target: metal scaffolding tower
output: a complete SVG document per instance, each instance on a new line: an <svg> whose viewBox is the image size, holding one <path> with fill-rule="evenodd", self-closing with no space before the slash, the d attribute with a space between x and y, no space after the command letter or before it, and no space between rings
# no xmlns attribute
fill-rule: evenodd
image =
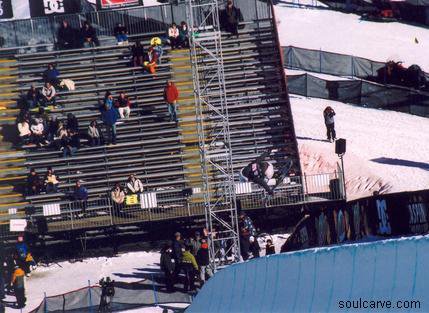
<svg viewBox="0 0 429 313"><path fill-rule="evenodd" d="M234 263L240 260L240 253L237 209L230 137L228 109L225 83L218 1L214 0L187 0L187 17L190 34L190 44L197 125L203 188L206 222L208 234L211 265L215 271L225 256L232 255Z"/></svg>

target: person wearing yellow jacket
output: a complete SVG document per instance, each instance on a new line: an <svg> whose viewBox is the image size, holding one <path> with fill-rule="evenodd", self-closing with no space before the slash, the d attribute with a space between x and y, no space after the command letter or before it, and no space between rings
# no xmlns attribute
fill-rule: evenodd
<svg viewBox="0 0 429 313"><path fill-rule="evenodd" d="M185 277L184 288L185 292L192 291L196 290L195 289L195 277L196 273L198 270L198 265L194 256L191 254L190 249L191 251L191 246L187 245L185 247L185 251L183 252L182 261L182 270L184 271Z"/></svg>
<svg viewBox="0 0 429 313"><path fill-rule="evenodd" d="M25 295L25 281L24 283L25 278L25 274L24 270L20 267L15 265L15 269L12 276L11 285L13 286L15 294L17 306L17 308L21 308L25 307L26 298Z"/></svg>

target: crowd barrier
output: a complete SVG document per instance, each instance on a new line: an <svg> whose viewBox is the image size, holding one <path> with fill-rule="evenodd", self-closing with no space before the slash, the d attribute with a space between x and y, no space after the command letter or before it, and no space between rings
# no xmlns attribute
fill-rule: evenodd
<svg viewBox="0 0 429 313"><path fill-rule="evenodd" d="M184 2L175 5L167 4L154 6L136 7L115 10L86 12L87 13L54 15L50 16L19 20L0 21L0 41L2 44L1 48L15 48L32 46L36 46L40 50L46 48L51 49L52 45L56 43L56 38L58 29L63 20L67 20L73 28L79 29L82 25L84 21L90 21L99 37L106 36L113 36L113 30L117 23L121 23L126 26L130 35L144 33L166 32L170 24L174 22L179 24L182 21L186 21L186 3ZM264 0L236 0L235 5L241 9L244 21L251 21L271 18L270 6Z"/></svg>
<svg viewBox="0 0 429 313"><path fill-rule="evenodd" d="M370 76L377 76L377 70L385 66L386 62L375 61L364 58L348 55L318 50L302 48L291 46L282 46L284 61L284 67L292 69L297 69L314 72L339 76L357 77L364 79ZM429 73L425 73L426 78L429 80ZM397 62L401 60L393 60Z"/></svg>
<svg viewBox="0 0 429 313"><path fill-rule="evenodd" d="M46 297L38 307L28 313L68 312L67 313L77 312L81 313L90 312L116 312L151 306L168 306L168 304L189 304L192 300L187 293L178 291L170 293L165 290L165 284L163 281L163 277L152 275L152 279L146 279L142 281L134 283L114 282L115 293L110 302L109 309L101 309L100 304L102 289L99 285L89 286L63 294Z"/></svg>
<svg viewBox="0 0 429 313"><path fill-rule="evenodd" d="M372 108L393 110L425 117L429 117L429 93L423 93L412 89L379 84L361 80L331 80L323 79L307 73L298 75L288 75L288 89L289 93L305 96L339 101Z"/></svg>
<svg viewBox="0 0 429 313"><path fill-rule="evenodd" d="M378 237L391 237L415 235L428 233L429 227L429 217L428 213L429 201L429 190L406 192L382 195L377 195L348 202L334 202L327 205L314 205L306 211L304 216L298 224L282 248L283 252L291 251L340 243L360 241L365 238Z"/></svg>
<svg viewBox="0 0 429 313"><path fill-rule="evenodd" d="M105 195L98 198L92 198L86 201L55 200L42 204L34 204L26 208L26 228L9 229L5 228L0 237L6 237L12 233L26 231L32 233L43 234L77 230L82 229L91 229L122 225L201 216L205 215L203 197L200 189L195 188L191 190L156 190L134 195L129 195L124 203L120 205L115 204L109 195ZM249 210L300 205L301 204L328 201L340 201L344 199L343 175L341 171L322 174L286 177L276 189L273 197L268 198L263 188L255 184L237 182L235 186L236 198L243 210ZM8 218L12 221L11 225L20 220L15 215L4 215L4 219Z"/></svg>

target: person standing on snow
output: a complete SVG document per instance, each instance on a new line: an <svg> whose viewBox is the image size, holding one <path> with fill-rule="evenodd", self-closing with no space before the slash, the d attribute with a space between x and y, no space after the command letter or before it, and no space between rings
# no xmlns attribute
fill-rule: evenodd
<svg viewBox="0 0 429 313"><path fill-rule="evenodd" d="M161 252L161 256L160 260L161 270L164 272L165 276L165 280L167 292L173 292L174 290L174 275L175 265L173 261L172 260L172 251L168 245L166 245L162 248Z"/></svg>
<svg viewBox="0 0 429 313"><path fill-rule="evenodd" d="M331 138L333 142L334 141L336 140L336 135L335 128L334 117L336 114L332 107L328 106L327 106L323 112L324 119L327 131L327 140L331 142Z"/></svg>
<svg viewBox="0 0 429 313"><path fill-rule="evenodd" d="M26 300L25 293L25 288L24 281L25 273L23 269L18 265L16 265L13 274L12 279L10 284L13 286L16 299L17 308L20 309L25 307Z"/></svg>

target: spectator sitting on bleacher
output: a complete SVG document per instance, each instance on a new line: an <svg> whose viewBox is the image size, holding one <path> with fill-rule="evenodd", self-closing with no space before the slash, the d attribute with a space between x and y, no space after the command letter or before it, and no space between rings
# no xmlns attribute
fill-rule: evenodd
<svg viewBox="0 0 429 313"><path fill-rule="evenodd" d="M49 115L48 117L46 131L46 139L50 142L52 142L58 130L58 125L59 123L55 116Z"/></svg>
<svg viewBox="0 0 429 313"><path fill-rule="evenodd" d="M42 94L43 96L41 102L42 106L46 107L47 106L51 105L55 106L56 102L56 97L55 99L56 93L56 91L54 87L50 82L46 82L45 85L42 90Z"/></svg>
<svg viewBox="0 0 429 313"><path fill-rule="evenodd" d="M140 41L136 41L134 45L131 49L133 66L135 67L139 66L143 66L144 58L144 49L143 45L141 45Z"/></svg>
<svg viewBox="0 0 429 313"><path fill-rule="evenodd" d="M106 103L101 107L101 114L103 122L106 128L107 134L107 139L109 144L116 144L116 123L118 119L118 114L119 116L117 109L113 106L108 104L112 101L108 102L104 102Z"/></svg>
<svg viewBox="0 0 429 313"><path fill-rule="evenodd" d="M185 48L189 47L188 34L188 27L186 22L184 21L182 21L179 30L179 39L180 45L184 48Z"/></svg>
<svg viewBox="0 0 429 313"><path fill-rule="evenodd" d="M70 128L68 131L68 135L64 137L63 138L62 143L63 141L63 157L65 158L68 156L73 157L80 147L80 141L79 134Z"/></svg>
<svg viewBox="0 0 429 313"><path fill-rule="evenodd" d="M69 113L67 114L67 118L66 125L67 129L71 130L74 132L78 132L79 127L78 120L74 114L73 113Z"/></svg>
<svg viewBox="0 0 429 313"><path fill-rule="evenodd" d="M83 186L82 185L82 181L78 180L76 183L72 199L77 202L79 206L83 211L84 215L86 212L88 196L88 190Z"/></svg>
<svg viewBox="0 0 429 313"><path fill-rule="evenodd" d="M57 193L58 191L58 186L59 182L56 176L51 167L49 167L45 176L45 181L44 179L46 193Z"/></svg>
<svg viewBox="0 0 429 313"><path fill-rule="evenodd" d="M38 89L33 85L31 85L31 86L27 93L26 99L27 105L30 110L38 106L41 99L41 95L39 89Z"/></svg>
<svg viewBox="0 0 429 313"><path fill-rule="evenodd" d="M99 46L99 41L95 30L92 26L88 21L85 21L82 26L80 30L80 37L83 47L90 47Z"/></svg>
<svg viewBox="0 0 429 313"><path fill-rule="evenodd" d="M41 118L37 118L32 121L32 123L30 129L32 133L32 142L36 145L40 147L48 143L45 138L43 121Z"/></svg>
<svg viewBox="0 0 429 313"><path fill-rule="evenodd" d="M68 21L64 20L61 24L60 29L59 27L57 38L58 44L60 49L72 49L76 47L76 30L69 25Z"/></svg>
<svg viewBox="0 0 429 313"><path fill-rule="evenodd" d="M224 30L238 37L238 26L239 22L243 20L243 17L241 13L240 9L239 9L233 5L233 1L232 0L228 0L227 3L226 8L220 12L220 16L219 16L221 27Z"/></svg>
<svg viewBox="0 0 429 313"><path fill-rule="evenodd" d="M149 47L147 55L147 61L144 62L145 69L150 73L154 75L156 75L156 71L158 60L158 55L152 46L150 47Z"/></svg>
<svg viewBox="0 0 429 313"><path fill-rule="evenodd" d="M127 182L126 186L128 191L128 193L134 194L141 193L144 191L143 185L140 179L136 178L134 174L131 174L128 179Z"/></svg>
<svg viewBox="0 0 429 313"><path fill-rule="evenodd" d="M115 210L116 209L117 212L117 210L121 209L125 201L125 193L120 184L121 183L116 183L114 188L111 191L111 198L113 202Z"/></svg>
<svg viewBox="0 0 429 313"><path fill-rule="evenodd" d="M50 83L54 86L58 86L59 84L59 78L60 72L56 69L52 63L48 63L48 68L44 71L42 76L43 76L44 83Z"/></svg>
<svg viewBox="0 0 429 313"><path fill-rule="evenodd" d="M110 91L106 91L105 93L104 100L103 104L109 109L113 107L114 101L113 96Z"/></svg>
<svg viewBox="0 0 429 313"><path fill-rule="evenodd" d="M127 95L122 91L121 91L117 100L116 101L116 106L118 109L121 119L127 119L130 117L131 109L131 103Z"/></svg>
<svg viewBox="0 0 429 313"><path fill-rule="evenodd" d="M27 177L27 195L36 195L40 193L41 188L42 184L39 176L35 169L31 169L29 174Z"/></svg>
<svg viewBox="0 0 429 313"><path fill-rule="evenodd" d="M96 121L97 120L92 120L90 124L87 131L91 147L92 146L99 146L101 143L101 131Z"/></svg>
<svg viewBox="0 0 429 313"><path fill-rule="evenodd" d="M158 37L153 37L150 42L151 46L157 54L158 57L157 64L161 64L161 59L163 55L162 40Z"/></svg>
<svg viewBox="0 0 429 313"><path fill-rule="evenodd" d="M179 29L178 29L176 24L174 23L172 23L170 28L168 30L168 35L170 43L171 49L172 50L176 49L179 45L180 47Z"/></svg>
<svg viewBox="0 0 429 313"><path fill-rule="evenodd" d="M114 36L116 37L118 44L118 45L127 44L128 44L128 32L125 26L124 26L120 23L118 23L116 27L114 29Z"/></svg>
<svg viewBox="0 0 429 313"><path fill-rule="evenodd" d="M18 123L17 125L19 133L20 140L23 145L28 144L31 139L32 131L31 133L29 121L27 118L23 117Z"/></svg>
<svg viewBox="0 0 429 313"><path fill-rule="evenodd" d="M64 125L63 122L59 121L58 124L57 130L55 134L53 139L54 141L53 143L56 149L59 150L62 146L62 141L65 136L68 136L68 134L67 130Z"/></svg>
<svg viewBox="0 0 429 313"><path fill-rule="evenodd" d="M169 113L170 115L170 121L174 121L177 122L177 110L176 105L179 95L177 88L173 82L169 80L164 90L164 98L167 104Z"/></svg>

